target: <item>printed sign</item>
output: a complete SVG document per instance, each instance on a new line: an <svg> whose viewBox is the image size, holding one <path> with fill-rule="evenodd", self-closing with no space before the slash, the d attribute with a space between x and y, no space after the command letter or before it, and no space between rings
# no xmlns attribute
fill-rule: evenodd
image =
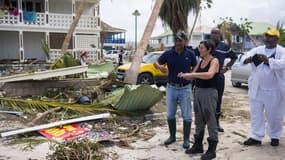
<svg viewBox="0 0 285 160"><path fill-rule="evenodd" d="M51 140L56 140L60 141L73 139L74 138L89 131L80 127L80 126L76 124L73 124L69 125L65 125L59 128L59 127L47 129L41 130L38 132L47 138Z"/></svg>

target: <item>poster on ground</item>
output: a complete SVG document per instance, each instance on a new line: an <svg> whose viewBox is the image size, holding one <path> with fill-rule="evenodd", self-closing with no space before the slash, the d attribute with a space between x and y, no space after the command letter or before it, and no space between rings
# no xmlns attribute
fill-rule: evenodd
<svg viewBox="0 0 285 160"><path fill-rule="evenodd" d="M47 129L40 130L39 133L46 137L47 139L52 140L62 141L66 140L70 140L77 137L82 134L89 132L90 131L82 128L77 124L71 124L69 125L65 125L60 127L56 127Z"/></svg>

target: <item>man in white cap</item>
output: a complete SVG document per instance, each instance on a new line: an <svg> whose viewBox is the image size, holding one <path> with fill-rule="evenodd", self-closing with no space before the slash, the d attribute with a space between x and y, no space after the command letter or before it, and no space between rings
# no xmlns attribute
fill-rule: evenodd
<svg viewBox="0 0 285 160"><path fill-rule="evenodd" d="M265 129L268 135L271 139L271 146L278 146L280 137L282 132L282 128L284 112L284 100L282 104L282 99L284 96L280 84L285 82L284 75L285 77L285 48L284 48L277 44L280 37L279 31L275 29L271 29L264 33L265 35L265 45L254 48L246 54L246 58L243 62L244 64L251 63L252 71L248 81L250 104L251 128L251 133L250 138L243 143L248 146L255 145L261 145L261 141L265 134Z"/></svg>

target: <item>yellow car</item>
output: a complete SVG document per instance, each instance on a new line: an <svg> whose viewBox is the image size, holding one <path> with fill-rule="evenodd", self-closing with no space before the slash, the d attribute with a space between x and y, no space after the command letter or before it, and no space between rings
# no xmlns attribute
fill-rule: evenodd
<svg viewBox="0 0 285 160"><path fill-rule="evenodd" d="M163 51L155 51L157 52L153 52L149 53L143 57L141 65L139 69L137 84L149 84L166 83L167 81L167 74L162 73L162 72L154 67L153 63L157 61L160 56L162 55ZM128 64L122 65L117 68L116 76L116 80L121 81L123 81L126 75L126 71L129 69L131 64L130 63Z"/></svg>

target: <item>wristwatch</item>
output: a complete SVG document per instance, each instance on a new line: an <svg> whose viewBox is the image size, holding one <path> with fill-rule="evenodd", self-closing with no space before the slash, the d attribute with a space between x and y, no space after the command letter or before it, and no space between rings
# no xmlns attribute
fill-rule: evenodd
<svg viewBox="0 0 285 160"><path fill-rule="evenodd" d="M229 66L225 66L224 70L225 69L226 70L230 70L232 68Z"/></svg>

